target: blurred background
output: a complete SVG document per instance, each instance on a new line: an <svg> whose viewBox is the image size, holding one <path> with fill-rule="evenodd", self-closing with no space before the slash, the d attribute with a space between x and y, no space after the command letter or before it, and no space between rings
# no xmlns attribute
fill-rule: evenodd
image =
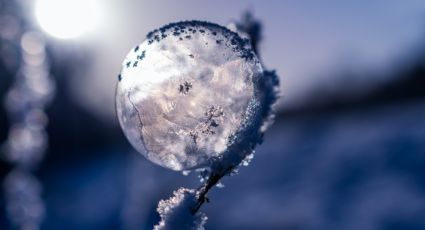
<svg viewBox="0 0 425 230"><path fill-rule="evenodd" d="M2 188L0 194L0 229L150 229L160 220L155 210L159 200L168 198L180 186L196 188L200 184L195 172L188 176L154 165L133 150L120 129L114 110L115 87L122 60L131 49L143 41L148 32L167 23L184 20L206 20L223 25L240 20L247 10L261 23L261 39L259 43L259 55L267 68L275 69L280 78L282 96L278 102L275 124L266 134L264 143L258 147L250 166L239 169L239 175L224 178L224 189L215 188L208 197L212 200L201 209L209 218L205 229L425 229L425 2L421 0L401 1L378 0L368 1L229 1L208 1L186 0L182 1L90 0L0 0L0 177Z"/></svg>

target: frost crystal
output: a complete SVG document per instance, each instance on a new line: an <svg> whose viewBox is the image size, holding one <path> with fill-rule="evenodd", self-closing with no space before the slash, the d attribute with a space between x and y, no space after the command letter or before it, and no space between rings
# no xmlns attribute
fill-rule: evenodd
<svg viewBox="0 0 425 230"><path fill-rule="evenodd" d="M248 166L254 157L254 152L251 153L247 155L246 156L243 160L242 159L241 165L246 166Z"/></svg>
<svg viewBox="0 0 425 230"><path fill-rule="evenodd" d="M117 87L116 104L118 118L127 138L136 149L150 160L162 166L175 170L184 170L205 167L217 167L214 162L224 159L230 162L227 167L234 167L252 151L261 138L264 130L265 115L269 114L270 101L269 94L274 93L267 74L262 67L247 39L242 39L238 34L216 24L196 21L189 21L170 24L148 34L145 41L130 51L123 63Z"/></svg>
<svg viewBox="0 0 425 230"><path fill-rule="evenodd" d="M206 222L207 218L205 214L200 212L193 214L193 210L191 210L191 207L195 207L197 203L196 191L191 189L181 188L173 193L175 195L167 200L160 200L157 210L160 215L161 219L158 225L154 226L154 230L181 229L199 230L203 230Z"/></svg>

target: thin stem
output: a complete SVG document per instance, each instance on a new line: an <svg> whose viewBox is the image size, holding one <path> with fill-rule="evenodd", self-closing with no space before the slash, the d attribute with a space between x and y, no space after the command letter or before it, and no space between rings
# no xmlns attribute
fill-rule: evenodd
<svg viewBox="0 0 425 230"><path fill-rule="evenodd" d="M209 200L207 196L207 194L211 188L215 186L218 182L219 184L220 179L232 171L235 167L236 166L232 166L232 167L227 168L227 170L222 171L219 173L215 172L211 172L209 177L208 178L208 179L202 186L197 189L197 202L196 206L192 208L191 213L192 211L192 215L196 214L197 212L205 202L209 202Z"/></svg>
<svg viewBox="0 0 425 230"><path fill-rule="evenodd" d="M191 210L193 215L199 210L202 205L206 201L208 202L209 200L206 195L212 187L218 183L220 179L224 176L224 174L220 175L218 174L212 173L208 179L205 184L204 184L199 188L197 190L197 203L195 207Z"/></svg>

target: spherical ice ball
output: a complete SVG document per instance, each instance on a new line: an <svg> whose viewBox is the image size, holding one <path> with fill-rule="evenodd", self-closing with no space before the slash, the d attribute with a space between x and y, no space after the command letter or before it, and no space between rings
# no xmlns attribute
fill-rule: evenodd
<svg viewBox="0 0 425 230"><path fill-rule="evenodd" d="M206 167L212 159L219 157L241 141L247 134L261 130L261 102L264 95L264 75L262 67L247 39L243 39L236 33L216 24L197 21L187 21L167 25L148 34L145 41L131 50L122 64L121 73L118 77L116 96L116 106L118 119L125 135L133 147L154 163L175 170L182 170Z"/></svg>

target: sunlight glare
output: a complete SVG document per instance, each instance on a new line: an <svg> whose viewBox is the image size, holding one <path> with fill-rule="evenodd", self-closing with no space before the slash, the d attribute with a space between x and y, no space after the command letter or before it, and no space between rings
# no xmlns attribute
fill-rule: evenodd
<svg viewBox="0 0 425 230"><path fill-rule="evenodd" d="M99 14L100 10L96 0L38 0L35 6L35 15L41 28L47 33L55 37L65 39L78 37L92 30L99 23Z"/></svg>

